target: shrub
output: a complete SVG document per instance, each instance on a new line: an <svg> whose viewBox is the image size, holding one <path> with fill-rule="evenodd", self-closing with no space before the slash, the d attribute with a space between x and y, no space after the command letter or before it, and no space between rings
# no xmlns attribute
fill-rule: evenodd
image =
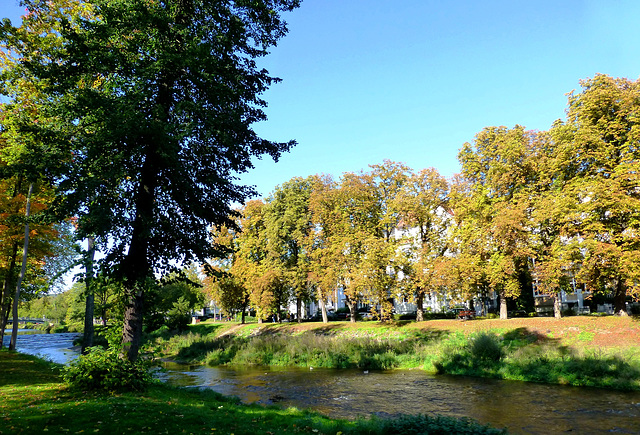
<svg viewBox="0 0 640 435"><path fill-rule="evenodd" d="M381 433L406 434L468 434L507 434L506 430L493 428L487 425L483 425L476 421L468 418L459 418L437 415L430 416L424 415L404 415L394 419L384 420L380 420Z"/></svg>
<svg viewBox="0 0 640 435"><path fill-rule="evenodd" d="M181 296L173 305L171 309L167 313L167 317L166 324L169 328L169 329L181 331L186 331L190 322L191 318L189 313L190 309L190 305L188 300L185 297Z"/></svg>
<svg viewBox="0 0 640 435"><path fill-rule="evenodd" d="M470 346L470 350L473 357L482 361L489 361L496 362L500 360L503 356L501 344L496 336L492 334L482 333L475 337L472 341Z"/></svg>
<svg viewBox="0 0 640 435"><path fill-rule="evenodd" d="M148 364L140 360L134 363L120 357L117 350L113 349L105 350L100 347L92 347L87 355L82 355L63 370L63 378L71 387L86 390L99 390L116 391L135 390L142 391L152 382L152 376L148 369Z"/></svg>

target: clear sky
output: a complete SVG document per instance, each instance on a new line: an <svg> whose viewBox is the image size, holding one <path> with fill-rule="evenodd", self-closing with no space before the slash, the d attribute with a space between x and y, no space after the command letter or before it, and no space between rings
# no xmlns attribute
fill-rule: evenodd
<svg viewBox="0 0 640 435"><path fill-rule="evenodd" d="M256 126L256 130L267 139L282 141L295 139L299 144L276 163L267 158L256 162L256 168L242 176L242 181L257 187L262 196L266 196L278 185L294 177L325 173L338 177L344 172L357 172L386 159L402 162L416 170L434 166L446 177L458 172L457 151L485 126L522 124L529 129L547 130L554 120L564 117L568 92L579 88L579 80L600 73L637 80L640 75L640 1L634 0L528 0L303 0L301 8L285 15L291 31L262 63L272 74L284 80L266 92L268 121ZM2 15L15 19L22 13L15 0L0 0Z"/></svg>

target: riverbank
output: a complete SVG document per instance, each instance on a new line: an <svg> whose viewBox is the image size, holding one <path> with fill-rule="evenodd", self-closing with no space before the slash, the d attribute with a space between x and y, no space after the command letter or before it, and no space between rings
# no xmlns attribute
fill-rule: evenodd
<svg viewBox="0 0 640 435"><path fill-rule="evenodd" d="M314 413L293 408L285 409L242 404L237 400L206 390L173 388L160 384L153 385L143 393L113 394L70 390L60 379L60 366L29 355L1 350L0 355L0 412L0 434L65 433L96 433L117 434L160 433L263 434L351 434L422 433L443 434L447 433L496 434L506 432L483 426L471 420L434 416L410 416L393 419L336 420Z"/></svg>
<svg viewBox="0 0 640 435"><path fill-rule="evenodd" d="M548 318L523 318L504 320L434 320L423 322L360 322L353 325L349 322L264 324L204 323L192 325L187 333L176 335L161 330L149 337L150 348L159 356L185 362L214 365L254 365L373 369L421 369L431 373L442 373L503 379L630 390L640 390L640 321L629 317L610 317L579 316L560 319Z"/></svg>

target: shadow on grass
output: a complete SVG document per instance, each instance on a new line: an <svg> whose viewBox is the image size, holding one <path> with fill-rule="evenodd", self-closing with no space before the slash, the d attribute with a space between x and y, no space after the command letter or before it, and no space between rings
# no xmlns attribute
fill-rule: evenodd
<svg viewBox="0 0 640 435"><path fill-rule="evenodd" d="M467 344L453 349L434 364L440 373L494 378L576 386L586 386L624 390L640 390L640 364L629 361L614 355L585 355L577 349L560 345L560 340L523 328L519 328L504 334L500 337L489 334L483 334L470 339ZM477 346L478 337L483 337L486 342L485 347L500 346L500 355L493 359L483 358L484 348ZM493 341L487 340L487 336L491 336Z"/></svg>
<svg viewBox="0 0 640 435"><path fill-rule="evenodd" d="M211 337L196 337L192 340L184 342L180 347L176 355L176 359L180 361L194 362L195 361L203 362L210 352L225 351L225 357L222 361L218 361L219 364L228 362L242 345L247 342L246 338L235 336L224 336L215 338Z"/></svg>
<svg viewBox="0 0 640 435"><path fill-rule="evenodd" d="M61 366L38 358L33 356L3 349L0 352L0 387L5 385L22 386L37 384L54 383L60 383L59 375Z"/></svg>
<svg viewBox="0 0 640 435"><path fill-rule="evenodd" d="M532 345L541 345L546 344L558 346L559 340L557 338L553 338L534 330L530 330L524 326L504 333L502 336L504 344L509 347L510 350L515 350Z"/></svg>
<svg viewBox="0 0 640 435"><path fill-rule="evenodd" d="M302 335L307 335L328 336L335 336L341 330L345 328L346 324L342 323L330 323L323 326L319 327L303 332Z"/></svg>
<svg viewBox="0 0 640 435"><path fill-rule="evenodd" d="M451 331L444 329L435 329L425 328L415 332L410 333L410 339L414 340L418 340L422 342L434 342L441 341L445 339L451 335Z"/></svg>
<svg viewBox="0 0 640 435"><path fill-rule="evenodd" d="M204 324L200 323L195 325L190 325L188 331L197 334L206 335L215 333L222 328L223 324Z"/></svg>

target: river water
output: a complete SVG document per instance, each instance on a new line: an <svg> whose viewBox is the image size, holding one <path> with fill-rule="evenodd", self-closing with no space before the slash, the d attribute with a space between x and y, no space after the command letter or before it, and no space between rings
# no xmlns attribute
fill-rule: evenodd
<svg viewBox="0 0 640 435"><path fill-rule="evenodd" d="M581 434L602 434L609 433L640 434L640 392L629 393L605 390L471 378L428 375L422 371L373 371L310 369L267 369L263 368L237 369L183 365L167 363L164 371L157 374L159 378L172 385L190 387L209 388L226 395L236 396L246 403L276 404L286 407L310 408L332 417L341 418L354 418L358 416L377 415L382 417L400 414L433 413L459 417L467 416L499 428L506 427L512 434L556 434L570 432ZM73 340L78 334L19 335L17 346L18 351L39 355L64 364L78 354L71 349Z"/></svg>
<svg viewBox="0 0 640 435"><path fill-rule="evenodd" d="M63 333L47 334L42 331L30 329L19 329L16 342L16 350L20 352L38 356L60 364L65 364L74 359L78 356L78 351L73 348L73 341L81 335L77 333ZM7 328L3 341L3 346L8 347L10 342L11 330Z"/></svg>

